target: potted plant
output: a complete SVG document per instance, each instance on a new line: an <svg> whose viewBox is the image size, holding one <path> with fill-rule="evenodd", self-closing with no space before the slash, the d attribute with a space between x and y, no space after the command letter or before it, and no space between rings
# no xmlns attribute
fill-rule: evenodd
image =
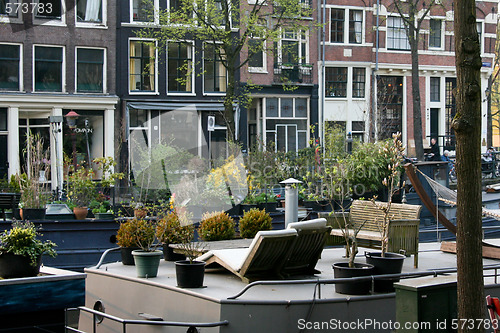
<svg viewBox="0 0 500 333"><path fill-rule="evenodd" d="M241 212L243 213L253 208L257 208L257 204L255 198L255 193L249 191L247 195L242 202L240 206L241 208Z"/></svg>
<svg viewBox="0 0 500 333"><path fill-rule="evenodd" d="M44 147L44 142L40 135L28 132L26 143L25 157L27 162L25 168L25 172L17 178L21 192L20 207L22 210L22 218L26 220L43 220L45 217L46 206L50 198L47 179L50 167L50 163L48 160L49 152Z"/></svg>
<svg viewBox="0 0 500 333"><path fill-rule="evenodd" d="M217 212L207 213L203 214L202 220L199 227L198 232L201 238L205 241L213 241L226 240L234 238L235 232L235 222L227 213L222 211L223 212Z"/></svg>
<svg viewBox="0 0 500 333"><path fill-rule="evenodd" d="M157 237L159 241L163 246L164 259L168 261L174 261L183 260L186 258L183 254L174 253L172 248L169 247L169 244L177 244L191 242L194 236L194 228L192 224L181 225L181 220L183 217L180 218L178 213L175 211L170 211L159 219L157 223L156 230Z"/></svg>
<svg viewBox="0 0 500 333"><path fill-rule="evenodd" d="M17 221L12 223L12 228L3 232L0 236L0 278L13 278L34 276L38 275L41 262L42 255L45 254L55 257L57 254L54 248L57 245L50 241L43 242L37 237L42 235L37 232L34 224L28 221L25 222Z"/></svg>
<svg viewBox="0 0 500 333"><path fill-rule="evenodd" d="M85 219L88 213L88 206L90 202L95 196L95 185L92 179L93 177L93 170L88 170L82 167L79 167L68 176L67 193L70 205L73 207L73 211L77 220L81 220Z"/></svg>
<svg viewBox="0 0 500 333"><path fill-rule="evenodd" d="M140 249L137 239L136 235L139 222L140 221L136 218L123 222L121 222L116 237L117 243L120 247L122 262L125 265L134 265L134 259L132 255L132 251Z"/></svg>
<svg viewBox="0 0 500 333"><path fill-rule="evenodd" d="M258 208L263 209L265 209L267 213L274 212L275 212L277 207L277 201L275 193L263 192L261 193L255 197L255 201L257 204Z"/></svg>
<svg viewBox="0 0 500 333"><path fill-rule="evenodd" d="M176 272L176 278L178 287L185 288L199 288L203 286L205 267L205 261L197 261L196 258L203 252L204 244L200 242L194 242L188 237L184 237L181 244L180 242L179 248L186 257L186 260L180 260L175 262ZM181 219L181 225L185 227L190 224L186 219Z"/></svg>
<svg viewBox="0 0 500 333"><path fill-rule="evenodd" d="M258 231L265 230L272 230L272 219L269 214L264 210L254 208L249 211L245 212L242 217L239 221L239 230L241 238L252 238L256 235Z"/></svg>
<svg viewBox="0 0 500 333"><path fill-rule="evenodd" d="M387 140L381 150L384 157L387 161L387 168L390 172L388 176L384 179L382 183L388 190L388 199L387 203L382 204L376 201L376 197L372 198L371 200L375 206L383 211L383 218L381 232L382 239L381 244L381 252L365 252L366 262L375 266L375 274L397 274L401 273L405 257L404 255L396 253L388 252L390 213L391 205L393 201L393 197L396 192L400 190L399 186L402 170L402 163L404 159L404 154L405 150L400 139L400 133L393 134L392 140ZM374 290L380 292L387 292L394 291L393 283L400 280L396 278L391 279L375 280Z"/></svg>
<svg viewBox="0 0 500 333"><path fill-rule="evenodd" d="M100 201L98 196L98 199L92 200L90 203L89 207L92 211L96 219L108 220L112 220L114 217L114 213L108 200L104 200Z"/></svg>
<svg viewBox="0 0 500 333"><path fill-rule="evenodd" d="M162 251L157 250L158 244L156 234L156 225L154 221L142 219L136 219L135 237L140 249L131 251L133 255L137 273L137 277L151 278L157 276L160 260L163 255Z"/></svg>

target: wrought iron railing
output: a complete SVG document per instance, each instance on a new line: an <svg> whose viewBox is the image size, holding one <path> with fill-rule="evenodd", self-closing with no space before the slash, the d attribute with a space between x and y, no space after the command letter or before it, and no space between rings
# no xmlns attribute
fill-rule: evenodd
<svg viewBox="0 0 500 333"><path fill-rule="evenodd" d="M313 65L305 63L274 63L274 77L273 82L278 83L309 84L313 82Z"/></svg>

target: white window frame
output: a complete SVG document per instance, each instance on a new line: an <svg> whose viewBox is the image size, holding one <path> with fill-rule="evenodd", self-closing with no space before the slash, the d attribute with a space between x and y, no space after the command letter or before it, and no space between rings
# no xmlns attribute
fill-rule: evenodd
<svg viewBox="0 0 500 333"><path fill-rule="evenodd" d="M149 21L143 22L145 21L136 21L134 20L133 11L133 7L134 1L142 1L140 0L129 0L129 11L130 9L129 15L130 13L129 21L131 24L142 25L147 25L152 23L157 24L159 23L159 14L158 16L159 10L159 0L153 0L154 10L155 13L153 22Z"/></svg>
<svg viewBox="0 0 500 333"><path fill-rule="evenodd" d="M254 67L250 66L250 60L248 63L248 72L253 73L268 73L267 68L267 54L266 50L267 46L267 43L264 39L263 43L262 56L262 66L260 67ZM261 40L261 38L259 37L253 37L249 39L257 40Z"/></svg>
<svg viewBox="0 0 500 333"><path fill-rule="evenodd" d="M278 62L283 64L283 57L282 50L283 52L282 41L298 41L298 54L299 60L298 64L309 64L309 60L310 52L309 47L310 45L309 30L305 29L303 31L305 34L305 49L306 53L305 58L302 54L302 49L301 47L303 39L302 36L302 31L296 32L298 31L293 31L294 37L292 38L285 38L286 28L283 28L281 32L281 38L278 42Z"/></svg>
<svg viewBox="0 0 500 333"><path fill-rule="evenodd" d="M158 95L158 51L155 47L155 62L154 81L155 87L154 91L134 91L130 90L130 76L131 72L130 63L130 53L131 49L130 47L132 42L154 42L157 47L158 41L154 39L129 38L128 43L128 55L127 60L128 62L127 67L128 69L127 74L128 80L127 78L128 90L129 95Z"/></svg>
<svg viewBox="0 0 500 333"><path fill-rule="evenodd" d="M476 27L480 36L479 40L480 48L480 54L482 55L484 52L484 39L485 35L484 22L483 20L477 20L476 23Z"/></svg>
<svg viewBox="0 0 500 333"><path fill-rule="evenodd" d="M1 42L0 44L3 45L15 45L19 47L19 72L18 85L18 89L16 90L11 90L13 91L22 91L23 87L24 87L23 82L23 44L19 43L15 43ZM5 92L10 91L10 90L0 90L0 91Z"/></svg>
<svg viewBox="0 0 500 333"><path fill-rule="evenodd" d="M223 92L207 92L205 88L205 72L206 74L205 67L205 45L208 44L215 44L212 42L204 42L203 45L202 60L203 74L203 78L202 82L203 86L203 93L204 95L215 96L225 96L227 91L227 85L228 81L227 69L225 69L226 71L226 76L225 74L226 80L226 90ZM221 44L220 42L216 42L216 44Z"/></svg>
<svg viewBox="0 0 500 333"><path fill-rule="evenodd" d="M32 91L38 93L54 94L55 93L65 93L66 91L66 48L65 46L49 44L33 44L32 49L32 55L33 53L32 62ZM61 78L61 91L53 92L55 91L39 91L35 90L36 83L35 72L36 53L35 52L36 47L47 47L58 48L62 49Z"/></svg>
<svg viewBox="0 0 500 333"><path fill-rule="evenodd" d="M94 47L80 46L76 46L75 49L74 60L75 58L75 67L74 65L75 70L74 81L75 93L82 94L103 94L107 93L107 49L105 48ZM78 85L77 84L78 71L77 73L78 67L78 49L87 49L102 50L103 52L103 78L102 76L103 84L103 91L98 93L96 92L79 92L77 89Z"/></svg>
<svg viewBox="0 0 500 333"><path fill-rule="evenodd" d="M101 4L102 10L101 8L102 16L102 21L100 22L86 22L88 21L83 22L79 22L77 18L77 15L75 13L75 24L77 27L88 28L107 28L107 0L101 0ZM76 4L81 0L75 0Z"/></svg>
<svg viewBox="0 0 500 333"><path fill-rule="evenodd" d="M330 7L329 16L329 29L328 44L337 45L348 45L352 46L365 44L365 35L366 13L364 7L340 7L336 6L334 7ZM343 28L344 38L343 42L332 42L331 39L332 35L331 24L331 12L333 9L338 10L344 10L344 17ZM351 42L349 37L349 29L350 21L349 19L350 15L350 11L362 11L361 34L361 42L359 43Z"/></svg>
<svg viewBox="0 0 500 333"><path fill-rule="evenodd" d="M429 44L429 50L442 50L444 49L445 33L445 19L440 17L430 17L429 22L429 41L428 46ZM430 23L433 20L439 20L441 24L441 29L440 34L441 34L440 38L440 42L441 42L439 47L435 47L430 45L431 32L431 28Z"/></svg>
<svg viewBox="0 0 500 333"><path fill-rule="evenodd" d="M196 95L195 88L195 48L194 41L190 40L177 41L173 40L168 40L170 41L167 41L167 46L166 54L167 58L166 65L166 89L167 95L174 96L181 96L179 95L185 96L189 95L190 96L194 96ZM168 42L172 42L176 43L177 42L189 43L191 48L191 91L189 92L169 92L168 83Z"/></svg>
<svg viewBox="0 0 500 333"><path fill-rule="evenodd" d="M35 25L39 25L60 26L66 26L66 14L67 10L66 5L66 1L62 0L60 0L61 2L61 15L60 19L56 19L44 18L36 17L36 11L32 13L33 24ZM32 1L38 3L39 0L34 0Z"/></svg>
<svg viewBox="0 0 500 333"><path fill-rule="evenodd" d="M388 17L387 15L386 32L386 48L387 50L396 51L404 51L406 52L410 51L410 46L408 37L406 34L406 30L405 30L403 18L400 16L393 15L389 15ZM400 31L404 33L406 37L406 42L407 48L397 48L394 46L394 42L390 43L389 40L389 32L391 29L395 31ZM389 26L389 22L392 20L401 20L401 25L397 27L393 25ZM396 37L393 37L393 41L397 40L399 41L403 40L400 35ZM391 43L392 47L389 47Z"/></svg>

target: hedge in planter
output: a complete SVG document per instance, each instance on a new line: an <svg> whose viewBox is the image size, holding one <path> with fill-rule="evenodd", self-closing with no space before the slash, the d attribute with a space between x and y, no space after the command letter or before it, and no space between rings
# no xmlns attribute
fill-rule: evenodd
<svg viewBox="0 0 500 333"><path fill-rule="evenodd" d="M268 213L264 210L254 208L249 211L246 211L242 217L239 222L239 226L240 236L243 238L252 238L256 235L258 231L265 230L272 230L272 219Z"/></svg>
<svg viewBox="0 0 500 333"><path fill-rule="evenodd" d="M206 213L204 214L200 225L198 231L198 233L204 241L211 241L226 240L234 238L235 234L235 222L227 213L223 212L214 212L210 213Z"/></svg>

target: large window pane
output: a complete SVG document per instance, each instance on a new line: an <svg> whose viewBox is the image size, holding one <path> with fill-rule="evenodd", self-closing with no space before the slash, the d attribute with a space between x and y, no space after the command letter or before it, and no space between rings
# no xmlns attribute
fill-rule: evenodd
<svg viewBox="0 0 500 333"><path fill-rule="evenodd" d="M100 49L89 49L77 48L77 92L88 92L103 93L103 76L104 54L104 50Z"/></svg>
<svg viewBox="0 0 500 333"><path fill-rule="evenodd" d="M303 98L296 98L295 101L295 117L300 118L307 118L307 99Z"/></svg>
<svg viewBox="0 0 500 333"><path fill-rule="evenodd" d="M17 17L17 13L15 9L16 9L19 3L19 0L0 0L0 16L4 16ZM6 5L10 3L11 5L9 6Z"/></svg>
<svg viewBox="0 0 500 333"><path fill-rule="evenodd" d="M350 10L349 13L349 43L359 44L362 43L362 32L363 16L363 12L360 10Z"/></svg>
<svg viewBox="0 0 500 333"><path fill-rule="evenodd" d="M430 21L430 32L429 43L429 47L434 48L441 48L441 34L442 20L432 19Z"/></svg>
<svg viewBox="0 0 500 333"><path fill-rule="evenodd" d="M19 90L19 76L20 48L18 45L14 45L0 44L0 90Z"/></svg>
<svg viewBox="0 0 500 333"><path fill-rule="evenodd" d="M39 91L62 92L62 72L63 52L63 48L59 47L49 47L35 46L35 91Z"/></svg>
<svg viewBox="0 0 500 333"><path fill-rule="evenodd" d="M410 48L409 42L406 33L406 28L405 30L403 19L399 17L387 17L387 48L397 50L409 50Z"/></svg>
<svg viewBox="0 0 500 333"><path fill-rule="evenodd" d="M94 23L102 22L102 0L77 0L77 21L80 22L96 22Z"/></svg>
<svg viewBox="0 0 500 333"><path fill-rule="evenodd" d="M61 0L37 0L38 4L37 9L35 12L35 16L38 18L55 19L60 19L62 16L62 9Z"/></svg>
<svg viewBox="0 0 500 333"><path fill-rule="evenodd" d="M277 117L279 116L278 107L278 99L276 98L267 98L266 101L266 116L269 117Z"/></svg>
<svg viewBox="0 0 500 333"><path fill-rule="evenodd" d="M343 9L332 9L331 12L331 42L334 43L343 43L344 41L344 30L345 10Z"/></svg>
<svg viewBox="0 0 500 333"><path fill-rule="evenodd" d="M168 92L192 92L192 48L191 44L176 42L168 42Z"/></svg>
<svg viewBox="0 0 500 333"><path fill-rule="evenodd" d="M204 92L226 92L226 70L223 64L223 59L222 59L218 49L212 44L206 43L204 51Z"/></svg>
<svg viewBox="0 0 500 333"><path fill-rule="evenodd" d="M353 68L353 89L352 94L354 98L361 98L365 97L365 83L366 79L365 74L365 69L363 68Z"/></svg>
<svg viewBox="0 0 500 333"><path fill-rule="evenodd" d="M430 101L437 102L441 101L440 100L440 78L438 77L431 77L430 80Z"/></svg>
<svg viewBox="0 0 500 333"><path fill-rule="evenodd" d="M155 53L154 46L150 43L135 41L130 41L130 91L155 91Z"/></svg>
<svg viewBox="0 0 500 333"><path fill-rule="evenodd" d="M347 97L347 67L327 67L326 70L325 96L330 97Z"/></svg>
<svg viewBox="0 0 500 333"><path fill-rule="evenodd" d="M132 0L132 18L134 22L149 22L153 21L153 11L154 13L153 1L139 0Z"/></svg>
<svg viewBox="0 0 500 333"><path fill-rule="evenodd" d="M261 68L264 67L264 62L263 41L260 39L249 39L248 41L249 57L250 55L249 63L249 67Z"/></svg>

